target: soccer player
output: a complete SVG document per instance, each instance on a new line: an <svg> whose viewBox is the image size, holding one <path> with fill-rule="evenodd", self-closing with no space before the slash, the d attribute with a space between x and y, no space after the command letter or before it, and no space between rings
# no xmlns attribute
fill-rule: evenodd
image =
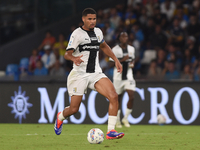
<svg viewBox="0 0 200 150"><path fill-rule="evenodd" d="M121 63L123 67L123 69L122 73L118 73L116 66L115 68L114 66L113 83L115 88L118 95L119 104L119 108L117 116L117 120L116 127L118 128L122 128L122 125L120 119L120 112L121 114L120 106L123 94L126 91L128 93L129 99L127 104L127 108L125 112L125 116L123 117L122 122L123 123L125 127L130 127L130 125L128 121L128 117L130 113L131 115L133 105L134 97L134 93L136 85L136 83L133 77L133 71L132 69L134 66L135 52L135 48L132 46L127 44L128 42L128 34L125 32L121 32L119 35L119 44L112 48L112 50L115 55L119 60ZM113 59L110 58L111 64L113 60Z"/></svg>
<svg viewBox="0 0 200 150"><path fill-rule="evenodd" d="M119 133L114 130L117 119L118 103L118 96L111 81L107 77L102 71L100 67L98 58L99 54L99 48L107 55L113 59L118 72L121 73L122 71L122 66L121 64L105 41L104 42L102 31L98 28L95 27L96 23L96 11L91 8L86 8L82 13L83 26L76 29L71 35L69 43L64 56L65 59L73 61L73 68L69 75L67 80L67 84L68 92L71 98L70 106L66 107L63 111L58 113L54 128L57 135L61 134L63 122L63 120L74 114L78 112L80 104L81 103L83 94L86 93L86 89L89 88L95 90L104 96L109 100L109 107L108 114L109 112L108 123L108 128L106 138L109 139L118 139L123 137L125 133Z"/></svg>

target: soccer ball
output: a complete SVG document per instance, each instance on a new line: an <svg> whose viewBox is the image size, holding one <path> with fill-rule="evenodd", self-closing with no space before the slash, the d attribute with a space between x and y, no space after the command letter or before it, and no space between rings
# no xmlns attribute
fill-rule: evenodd
<svg viewBox="0 0 200 150"><path fill-rule="evenodd" d="M89 143L94 144L98 144L102 143L104 139L104 135L103 131L98 128L94 128L92 129L88 132L87 139Z"/></svg>
<svg viewBox="0 0 200 150"><path fill-rule="evenodd" d="M166 119L165 116L164 116L161 114L160 113L157 117L157 121L159 125L162 125L166 123Z"/></svg>

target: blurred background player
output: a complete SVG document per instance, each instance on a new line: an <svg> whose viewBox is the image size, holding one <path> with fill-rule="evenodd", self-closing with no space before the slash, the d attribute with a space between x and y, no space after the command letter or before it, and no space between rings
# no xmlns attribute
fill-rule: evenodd
<svg viewBox="0 0 200 150"><path fill-rule="evenodd" d="M121 32L119 35L119 44L112 48L112 50L115 55L119 60L121 63L123 67L123 70L121 74L117 72L116 66L115 68L114 66L113 83L115 88L118 95L119 104L119 108L118 110L116 127L118 128L122 128L121 122L120 120L121 108L120 110L121 106L122 97L125 91L128 93L129 99L127 104L127 108L125 112L125 114L122 120L122 124L123 123L125 127L130 127L130 125L128 121L128 117L130 113L131 115L133 105L134 97L134 93L136 85L136 83L133 77L133 71L135 55L135 48L132 46L127 44L128 42L128 34L125 32ZM115 65L113 64L115 63L111 62L111 65ZM110 58L111 61L114 61L111 58Z"/></svg>

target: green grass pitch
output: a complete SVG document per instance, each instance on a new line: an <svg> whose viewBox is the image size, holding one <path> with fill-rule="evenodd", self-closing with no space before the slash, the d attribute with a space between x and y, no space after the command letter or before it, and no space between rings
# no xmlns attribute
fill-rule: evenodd
<svg viewBox="0 0 200 150"><path fill-rule="evenodd" d="M103 131L105 137L106 133L107 125L98 125L94 124L90 125L80 124L82 125L68 124L64 124L62 133L58 137L54 132L54 124L0 124L0 150L63 150L115 150L200 150L200 126L169 125L162 126L156 125L133 125L129 128L125 128L117 129L118 132L124 132L125 136L121 139L111 140L104 139L103 143L99 144L90 144L87 140L87 135L88 131L92 128L99 128Z"/></svg>

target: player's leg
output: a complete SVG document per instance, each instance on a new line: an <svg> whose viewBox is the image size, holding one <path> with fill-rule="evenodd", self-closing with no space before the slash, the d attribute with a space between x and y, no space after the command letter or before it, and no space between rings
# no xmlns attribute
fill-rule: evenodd
<svg viewBox="0 0 200 150"><path fill-rule="evenodd" d="M124 88L124 82L120 80L114 80L113 83L115 89L118 95L118 107L119 105L118 110L117 117L116 128L122 128L121 119L120 121L121 107L121 102L123 94Z"/></svg>
<svg viewBox="0 0 200 150"><path fill-rule="evenodd" d="M117 116L116 128L122 128L122 125L120 120L121 108L121 102L123 94L119 94L121 95L118 95L118 102L119 104Z"/></svg>
<svg viewBox="0 0 200 150"><path fill-rule="evenodd" d="M71 95L71 101L70 106L65 108L63 111L63 117L66 118L78 112L82 99L82 94L81 96L77 95L73 95L72 97Z"/></svg>
<svg viewBox="0 0 200 150"><path fill-rule="evenodd" d="M129 99L127 105L127 106L124 117L123 116L122 122L126 127L130 127L130 125L128 121L128 116L131 114L134 101L134 91L132 90L126 90L127 94L128 92Z"/></svg>
<svg viewBox="0 0 200 150"><path fill-rule="evenodd" d="M109 100L109 107L108 114L109 112L108 123L108 130L106 138L109 139L113 139L122 138L124 135L124 133L118 133L114 130L115 128L116 123L117 119L118 105L118 94L117 94L111 81L107 78L101 78L100 80L95 83L95 88L97 91L98 92L104 96Z"/></svg>
<svg viewBox="0 0 200 150"><path fill-rule="evenodd" d="M77 95L73 95L72 97L71 95L71 101L70 106L67 107L62 111L57 114L57 120L56 118L54 129L56 134L59 135L61 134L62 130L63 120L67 119L70 116L76 113L77 112L78 112L82 99L82 94L81 96Z"/></svg>

